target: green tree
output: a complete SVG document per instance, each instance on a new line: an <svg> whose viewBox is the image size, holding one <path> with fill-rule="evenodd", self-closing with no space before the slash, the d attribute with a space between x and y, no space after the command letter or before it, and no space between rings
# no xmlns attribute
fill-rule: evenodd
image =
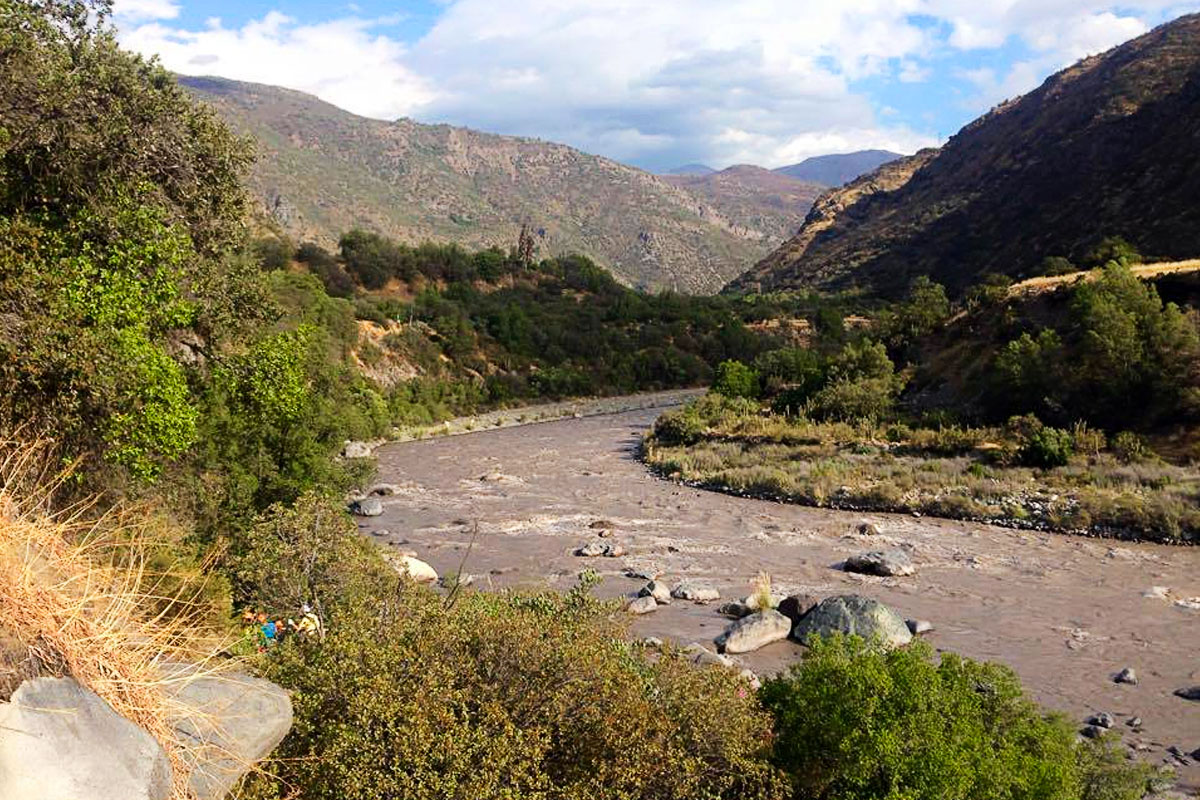
<svg viewBox="0 0 1200 800"><path fill-rule="evenodd" d="M790 775L796 800L910 799L967 800L1079 800L1088 796L1138 800L1146 790L1150 771L1129 766L1113 768L1108 745L1078 744L1075 731L1063 717L1048 717L1024 695L1016 676L1004 666L978 663L945 653L935 663L931 649L921 641L902 649L886 651L859 639L836 637L814 640L805 658L785 675L768 681L761 690L762 701L775 718L777 764Z"/></svg>
<svg viewBox="0 0 1200 800"><path fill-rule="evenodd" d="M730 397L756 398L759 393L759 376L753 369L739 361L733 360L726 360L718 365L712 386L712 391Z"/></svg>

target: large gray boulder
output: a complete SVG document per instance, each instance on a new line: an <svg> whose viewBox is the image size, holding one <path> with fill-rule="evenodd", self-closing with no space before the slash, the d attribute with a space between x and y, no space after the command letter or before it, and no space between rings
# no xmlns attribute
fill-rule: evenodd
<svg viewBox="0 0 1200 800"><path fill-rule="evenodd" d="M880 551L873 551L853 556L847 559L844 564L845 571L883 577L895 577L912 575L915 571L912 561L907 552L899 548Z"/></svg>
<svg viewBox="0 0 1200 800"><path fill-rule="evenodd" d="M772 609L755 612L736 621L713 641L720 652L735 654L755 651L767 645L787 638L792 628L792 623L786 616Z"/></svg>
<svg viewBox="0 0 1200 800"><path fill-rule="evenodd" d="M103 699L70 678L36 678L23 682L7 703L0 703L0 798L7 800L165 800L171 791L171 767L163 749L148 733L115 712Z"/></svg>
<svg viewBox="0 0 1200 800"><path fill-rule="evenodd" d="M282 740L292 726L293 714L291 700L285 691L271 682L238 673L194 674L191 667L177 667L173 679L167 682L167 690L180 705L192 712L176 724L176 730L184 740L195 744L184 753L191 769L190 786L200 800L218 800L225 797L244 773L256 762L268 756Z"/></svg>
<svg viewBox="0 0 1200 800"><path fill-rule="evenodd" d="M802 642L812 635L827 636L836 632L848 635L856 635L868 640L876 639L887 648L907 645L912 639L912 635L903 618L890 608L872 599L857 595L845 595L828 598L820 603L797 622L793 631L793 637Z"/></svg>

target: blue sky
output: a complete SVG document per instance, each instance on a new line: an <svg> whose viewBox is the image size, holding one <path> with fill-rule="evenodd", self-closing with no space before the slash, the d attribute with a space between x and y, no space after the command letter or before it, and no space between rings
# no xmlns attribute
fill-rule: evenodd
<svg viewBox="0 0 1200 800"><path fill-rule="evenodd" d="M877 147L907 152L939 142L998 102L1032 89L1050 74L1084 56L1104 50L1200 6L1151 0L1114 5L1086 0L846 0L835 3L808 0L361 0L355 3L165 0L116 0L116 20L123 42L182 73L215 75L297 88L364 116L454 123L496 132L555 140L653 170L697 161L720 167L742 162L777 167L814 155Z"/></svg>

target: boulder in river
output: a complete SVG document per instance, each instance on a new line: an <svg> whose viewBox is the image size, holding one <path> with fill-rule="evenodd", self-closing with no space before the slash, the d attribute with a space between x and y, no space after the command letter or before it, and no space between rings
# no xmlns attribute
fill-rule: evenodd
<svg viewBox="0 0 1200 800"><path fill-rule="evenodd" d="M736 621L714 641L719 651L736 654L754 651L774 642L786 639L792 628L791 622L787 617L772 609L755 612Z"/></svg>
<svg viewBox="0 0 1200 800"><path fill-rule="evenodd" d="M907 552L898 548L894 548L883 551L873 551L849 557L844 564L844 569L848 572L885 577L894 577L914 575L915 569Z"/></svg>
<svg viewBox="0 0 1200 800"><path fill-rule="evenodd" d="M349 508L350 512L355 515L365 517L375 517L384 514L384 508L382 503L377 497L367 497L351 502Z"/></svg>
<svg viewBox="0 0 1200 800"><path fill-rule="evenodd" d="M585 544L575 551L575 555L579 557L618 557L625 554L625 550L623 546L617 543L608 543L596 541L592 541Z"/></svg>
<svg viewBox="0 0 1200 800"><path fill-rule="evenodd" d="M735 667L735 662L727 656L713 652L699 643L693 643L682 649L683 655L691 660L694 665L701 666L713 665L725 667Z"/></svg>
<svg viewBox="0 0 1200 800"><path fill-rule="evenodd" d="M678 599L700 602L709 602L720 598L720 593L716 588L705 582L694 579L686 579L678 584L672 591L672 596Z"/></svg>
<svg viewBox="0 0 1200 800"><path fill-rule="evenodd" d="M740 619L749 615L755 610L742 601L731 601L721 605L717 610L717 613L734 619Z"/></svg>
<svg viewBox="0 0 1200 800"><path fill-rule="evenodd" d="M1087 724L1096 726L1101 728L1108 729L1113 728L1115 721L1112 715L1107 712L1100 712L1090 717L1086 720Z"/></svg>
<svg viewBox="0 0 1200 800"><path fill-rule="evenodd" d="M794 624L817 605L820 601L819 596L809 593L800 593L787 596L778 603L777 610L791 620Z"/></svg>
<svg viewBox="0 0 1200 800"><path fill-rule="evenodd" d="M1114 678L1114 682L1123 684L1136 685L1138 684L1138 677L1135 670L1131 667L1126 667L1119 672Z"/></svg>
<svg viewBox="0 0 1200 800"><path fill-rule="evenodd" d="M639 592L639 596L652 598L656 603L666 605L671 603L671 591L669 586L661 580L652 580L645 585Z"/></svg>
<svg viewBox="0 0 1200 800"><path fill-rule="evenodd" d="M856 635L867 640L876 640L885 647L903 646L911 642L912 636L903 618L890 608L875 600L857 595L845 595L827 598L801 618L793 630L793 637L802 642L812 635L825 636L839 632L846 635Z"/></svg>
<svg viewBox="0 0 1200 800"><path fill-rule="evenodd" d="M401 487L396 484L386 483L381 483L373 486L367 491L368 496L375 496L379 497L388 496L393 496L397 494L401 491Z"/></svg>
<svg viewBox="0 0 1200 800"><path fill-rule="evenodd" d="M630 614L641 615L656 611L658 605L654 598L650 596L637 596L628 602L626 609Z"/></svg>

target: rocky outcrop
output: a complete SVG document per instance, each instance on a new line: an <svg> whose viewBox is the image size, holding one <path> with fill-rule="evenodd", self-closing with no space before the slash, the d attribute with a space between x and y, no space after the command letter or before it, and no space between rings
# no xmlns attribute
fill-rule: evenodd
<svg viewBox="0 0 1200 800"><path fill-rule="evenodd" d="M6 800L165 800L170 793L172 780L169 761L161 746L148 733L115 712L103 699L70 678L38 678L25 681L13 694L9 703L0 704L0 796Z"/></svg>
<svg viewBox="0 0 1200 800"><path fill-rule="evenodd" d="M836 633L859 636L864 639L877 641L886 648L907 645L912 639L912 635L903 618L890 608L875 600L857 595L830 597L823 601L801 618L793 630L793 637L802 642L814 635L827 636Z"/></svg>

